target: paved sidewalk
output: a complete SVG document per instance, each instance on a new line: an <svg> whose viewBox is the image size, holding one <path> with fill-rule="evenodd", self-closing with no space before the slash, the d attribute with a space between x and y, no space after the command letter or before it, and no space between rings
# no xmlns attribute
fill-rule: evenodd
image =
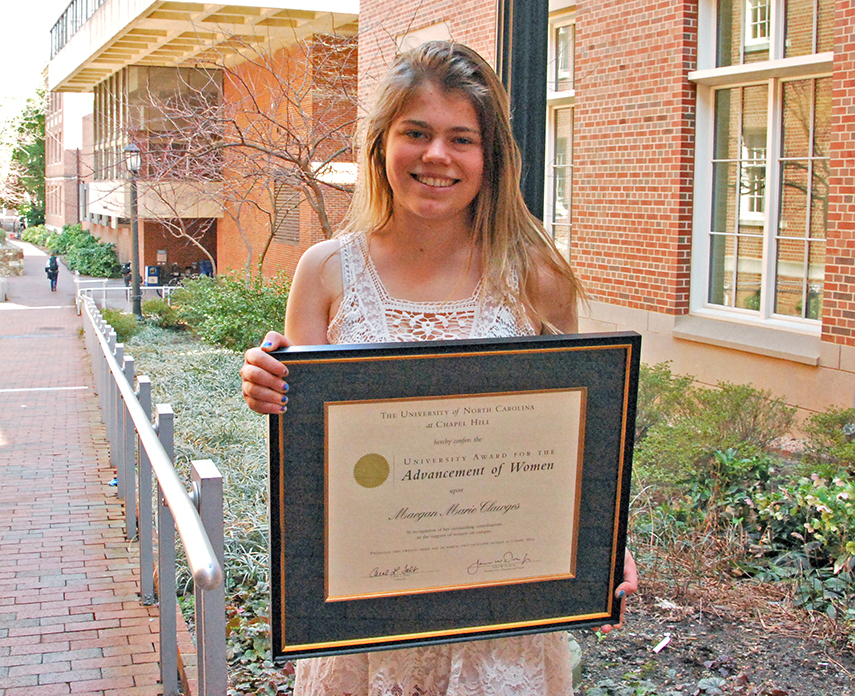
<svg viewBox="0 0 855 696"><path fill-rule="evenodd" d="M124 540L122 506L108 482L114 477L87 355L80 335L82 323L74 308L72 275L62 267L57 292L52 293L44 270L46 255L31 245L19 243L25 250L25 276L8 278L6 303L0 302L0 696L42 696L82 693L104 695L146 696L160 694L157 648L157 607L143 607L139 599L137 545Z"/></svg>

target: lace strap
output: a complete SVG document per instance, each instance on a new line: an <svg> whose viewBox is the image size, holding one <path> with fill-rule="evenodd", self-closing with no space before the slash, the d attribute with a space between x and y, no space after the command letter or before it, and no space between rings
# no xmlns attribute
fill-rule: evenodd
<svg viewBox="0 0 855 696"><path fill-rule="evenodd" d="M358 310L360 321L368 324L373 335L379 337L384 341L392 341L385 318L385 308L379 289L368 271L370 261L366 237L362 232L354 232L340 237L340 254L342 270L343 288L342 304Z"/></svg>

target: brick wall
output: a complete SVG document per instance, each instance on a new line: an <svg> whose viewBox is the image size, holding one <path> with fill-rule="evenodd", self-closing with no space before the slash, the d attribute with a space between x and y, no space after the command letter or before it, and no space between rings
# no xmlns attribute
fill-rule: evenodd
<svg viewBox="0 0 855 696"><path fill-rule="evenodd" d="M495 66L497 9L495 2L483 0L434 0L428 3L421 0L369 0L360 3L360 35L359 42L360 64L360 78L359 95L363 107L369 103L378 79L385 73L386 68L396 53L396 37L446 21L452 39L469 46L480 53L490 64Z"/></svg>
<svg viewBox="0 0 855 696"><path fill-rule="evenodd" d="M838 344L855 345L855 133L855 0L836 0L835 25L831 157L832 176L829 193L829 216L823 315L823 340Z"/></svg>
<svg viewBox="0 0 855 696"><path fill-rule="evenodd" d="M299 244L269 239L274 215L273 194L277 180L271 169L292 167L284 153L298 154L313 162L328 158L339 150L338 162L353 162L352 142L356 109L352 101L340 99L341 83L349 83L351 91L355 90L357 51L343 51L322 57L314 52L308 61L303 47L291 47L240 65L224 74L224 102L227 111L244 133L252 133L262 147L255 151L233 151L225 154L225 171L230 178L226 186L229 190L228 213L219 220L218 258L219 270L256 268L264 253L263 272L270 277L281 269L291 276L304 249L325 238L319 215L306 200L299 204ZM348 192L321 185L325 214L333 231L340 223L351 200ZM226 138L234 138L233 129ZM339 59L340 65L330 64Z"/></svg>
<svg viewBox="0 0 855 696"><path fill-rule="evenodd" d="M185 237L178 236L164 224L151 220L142 220L139 231L140 257L141 272L147 265L158 265L157 254L159 250L165 250L167 254L166 268L168 273L174 263L183 271L187 266L191 266L201 260L207 258L199 248ZM216 259L217 226L215 221L206 219L185 220L184 225L188 233L193 235Z"/></svg>
<svg viewBox="0 0 855 696"><path fill-rule="evenodd" d="M696 66L697 3L651 2L647 0L603 0L581 4L577 12L575 86L576 92L574 151L572 262L592 298L613 304L671 314L686 314L689 298L694 128L694 88L683 76Z"/></svg>

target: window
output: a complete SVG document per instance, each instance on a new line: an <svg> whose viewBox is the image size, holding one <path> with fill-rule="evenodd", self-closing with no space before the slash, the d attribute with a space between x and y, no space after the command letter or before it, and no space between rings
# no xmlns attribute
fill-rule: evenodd
<svg viewBox="0 0 855 696"><path fill-rule="evenodd" d="M746 11L746 37L745 46L748 51L754 49L759 50L767 49L769 44L770 26L770 0L747 0Z"/></svg>
<svg viewBox="0 0 855 696"><path fill-rule="evenodd" d="M833 57L824 50L834 0L747 0L743 3L718 0L715 68L697 71L690 76L698 83L698 144L692 302L692 312L783 328L817 332L821 318L830 166L830 138L832 87L830 74ZM810 58L796 71L786 59L795 51ZM763 39L768 63L755 68L757 47Z"/></svg>
<svg viewBox="0 0 855 696"><path fill-rule="evenodd" d="M573 138L574 70L575 26L572 13L564 12L550 18L548 54L549 55L547 101L546 186L544 222L547 229L552 235L559 249L569 258L571 233L572 152Z"/></svg>
<svg viewBox="0 0 855 696"><path fill-rule="evenodd" d="M300 192L286 184L275 184L274 194L273 235L273 241L291 244L299 244L300 222Z"/></svg>

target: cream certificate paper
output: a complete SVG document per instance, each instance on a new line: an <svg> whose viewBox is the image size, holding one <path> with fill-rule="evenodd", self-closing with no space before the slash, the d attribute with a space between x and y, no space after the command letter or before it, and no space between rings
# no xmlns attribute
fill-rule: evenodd
<svg viewBox="0 0 855 696"><path fill-rule="evenodd" d="M584 434L585 389L575 389L379 401L326 403L326 601L418 593L572 577L574 573Z"/></svg>

